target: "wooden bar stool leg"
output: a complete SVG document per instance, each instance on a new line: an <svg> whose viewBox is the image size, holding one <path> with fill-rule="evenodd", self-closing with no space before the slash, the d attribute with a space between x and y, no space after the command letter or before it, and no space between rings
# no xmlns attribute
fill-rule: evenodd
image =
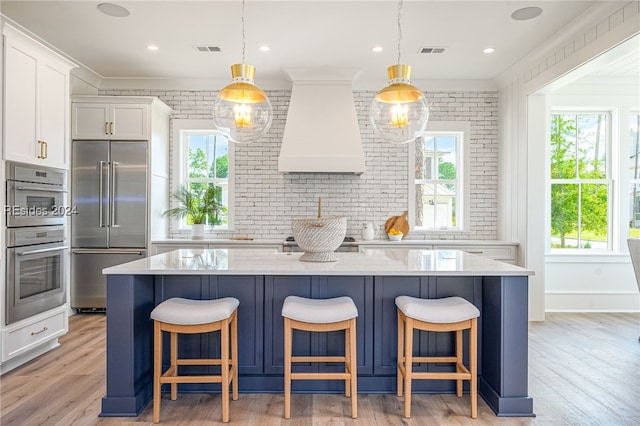
<svg viewBox="0 0 640 426"><path fill-rule="evenodd" d="M350 382L351 390L351 402L352 418L358 418L357 407L357 373L356 332L356 318L351 318L348 331L350 341L349 342L349 352L350 356L349 365L351 376Z"/></svg>
<svg viewBox="0 0 640 426"><path fill-rule="evenodd" d="M397 396L401 397L403 393L403 381L404 373L401 367L404 360L404 318L400 310L398 310L397 331Z"/></svg>
<svg viewBox="0 0 640 426"><path fill-rule="evenodd" d="M153 386L153 422L157 424L160 420L161 388L160 381L160 377L162 373L162 333L160 325L157 321L154 321L154 363Z"/></svg>
<svg viewBox="0 0 640 426"><path fill-rule="evenodd" d="M229 319L223 321L222 327L220 332L221 336L221 383L222 405L222 421L226 423L229 421L229 351Z"/></svg>
<svg viewBox="0 0 640 426"><path fill-rule="evenodd" d="M411 404L411 395L413 354L412 356L413 348L413 319L408 317L405 320L405 348L404 361L405 359L404 368L405 372L404 383L404 418L410 418Z"/></svg>
<svg viewBox="0 0 640 426"><path fill-rule="evenodd" d="M455 350L457 361L456 370L458 370L458 366L463 364L463 343L462 336L463 338L462 330L456 330L456 346ZM457 397L463 397L463 379L457 379L456 382L456 393Z"/></svg>
<svg viewBox="0 0 640 426"><path fill-rule="evenodd" d="M178 348L178 338L177 333L171 331L170 336L170 368L173 368L172 376L177 376L178 374L177 358ZM170 383L171 392L170 399L174 401L177 399L177 383Z"/></svg>
<svg viewBox="0 0 640 426"><path fill-rule="evenodd" d="M284 419L290 419L291 380L291 371L292 341L291 319L284 317L284 361L285 365L284 372Z"/></svg>
<svg viewBox="0 0 640 426"><path fill-rule="evenodd" d="M470 362L470 370L471 374L470 387L471 411L471 417L475 419L477 416L477 318L473 318L471 321L470 340L470 348L469 352Z"/></svg>
<svg viewBox="0 0 640 426"><path fill-rule="evenodd" d="M352 368L350 364L350 329L348 328L344 330L345 336L345 352L344 357L345 373L350 373ZM351 382L350 378L345 379L345 396L350 398L351 394Z"/></svg>
<svg viewBox="0 0 640 426"><path fill-rule="evenodd" d="M232 385L232 399L237 401L238 397L238 367L239 363L238 354L238 345L237 322L237 314L234 314L232 319L231 334L231 340L232 356L231 354L233 372Z"/></svg>

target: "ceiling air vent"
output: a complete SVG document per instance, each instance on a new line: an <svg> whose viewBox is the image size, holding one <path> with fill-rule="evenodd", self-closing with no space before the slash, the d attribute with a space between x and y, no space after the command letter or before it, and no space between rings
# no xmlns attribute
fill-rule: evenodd
<svg viewBox="0 0 640 426"><path fill-rule="evenodd" d="M445 51L445 47L422 47L418 50L420 54L435 54L444 53Z"/></svg>
<svg viewBox="0 0 640 426"><path fill-rule="evenodd" d="M221 52L221 48L218 46L198 45L194 45L194 47L197 51L202 52Z"/></svg>

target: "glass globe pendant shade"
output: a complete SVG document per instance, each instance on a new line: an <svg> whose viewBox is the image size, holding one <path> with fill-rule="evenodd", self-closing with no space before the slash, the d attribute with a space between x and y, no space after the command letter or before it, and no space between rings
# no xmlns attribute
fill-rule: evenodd
<svg viewBox="0 0 640 426"><path fill-rule="evenodd" d="M411 67L407 65L394 65L387 68L389 85L378 92L375 96L370 109L370 119L377 133L385 140L395 143L406 143L412 141L424 131L429 117L429 109L424 93L410 83L410 78Z"/></svg>
<svg viewBox="0 0 640 426"><path fill-rule="evenodd" d="M221 89L213 106L213 118L216 128L231 141L238 143L248 143L258 139L267 133L272 123L273 113L272 107L266 93L254 84L255 67L247 64L235 64L231 66L233 82Z"/></svg>

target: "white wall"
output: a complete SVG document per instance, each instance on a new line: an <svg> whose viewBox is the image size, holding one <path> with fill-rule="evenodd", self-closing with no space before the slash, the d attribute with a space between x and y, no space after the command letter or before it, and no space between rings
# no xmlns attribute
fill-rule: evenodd
<svg viewBox="0 0 640 426"><path fill-rule="evenodd" d="M613 253L578 256L555 251L545 256L546 311L640 311L640 299L627 248L626 241L629 231L628 183L631 177L628 170L629 148L631 144L628 128L630 110L640 110L640 94L636 79L623 84L626 80L622 77L616 79L604 81L596 78L578 80L547 96L546 109L545 113L548 118L553 108L584 108L611 111L614 140L619 139L619 144L615 144L610 154L614 177L620 167L620 179L614 179L611 197L615 205L613 218L616 225L612 232ZM546 235L549 235L549 224L546 223ZM637 39L630 42L637 45Z"/></svg>
<svg viewBox="0 0 640 426"><path fill-rule="evenodd" d="M283 239L291 234L291 217L307 217L315 213L318 195L323 196L323 212L327 215L345 215L348 219L347 235L358 237L363 223L369 220L381 226L391 215L398 215L408 209L408 145L396 145L385 142L375 134L368 116L369 107L375 91L355 91L354 96L365 156L366 171L361 175L309 173L303 174L282 174L277 171L277 161L283 135L290 93L284 91L267 91L274 110L273 124L267 135L254 143L235 146L235 227L232 234L267 239ZM431 106L430 121L457 121L470 122L470 175L473 183L470 198L470 230L466 232L410 233L407 237L415 239L465 239L494 240L498 238L498 97L495 91L444 91L427 93ZM157 96L174 110L172 119L211 119L211 106L216 96L215 91L155 90L140 89L136 90L102 90L99 94ZM229 233L214 232L206 236L226 238ZM185 236L179 231L173 230L172 237Z"/></svg>
<svg viewBox="0 0 640 426"><path fill-rule="evenodd" d="M532 127L532 120L540 116L540 111L545 111L546 99L531 95L590 60L638 33L640 27L639 2L631 1L620 7L619 3L601 2L536 50L530 53L525 61L521 61L499 78L501 107L500 127L506 129L501 140L500 161L503 192L501 197L500 214L502 226L501 237L520 242L525 266L535 271L536 275L530 278L530 320L544 320L546 293L545 287L546 267L552 266L545 264L545 225L543 192L545 187L544 138L540 139L540 130ZM624 279L629 274L616 270L622 274L609 276L608 281ZM598 295L594 295L583 305L598 310L592 302L597 302ZM560 298L554 309L572 309L570 305L562 305ZM618 308L624 310L627 305L622 303ZM624 284L624 289L630 289L630 284ZM612 308L603 304L602 310Z"/></svg>

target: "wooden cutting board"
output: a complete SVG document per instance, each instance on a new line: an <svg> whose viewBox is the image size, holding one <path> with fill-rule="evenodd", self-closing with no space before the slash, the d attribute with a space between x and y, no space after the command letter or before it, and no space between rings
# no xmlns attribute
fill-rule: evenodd
<svg viewBox="0 0 640 426"><path fill-rule="evenodd" d="M402 215L398 216L393 216L388 219L385 224L385 231L387 234L392 227L399 231L403 232L403 238L408 234L409 230L409 225L407 220L408 212L409 211L405 211Z"/></svg>

